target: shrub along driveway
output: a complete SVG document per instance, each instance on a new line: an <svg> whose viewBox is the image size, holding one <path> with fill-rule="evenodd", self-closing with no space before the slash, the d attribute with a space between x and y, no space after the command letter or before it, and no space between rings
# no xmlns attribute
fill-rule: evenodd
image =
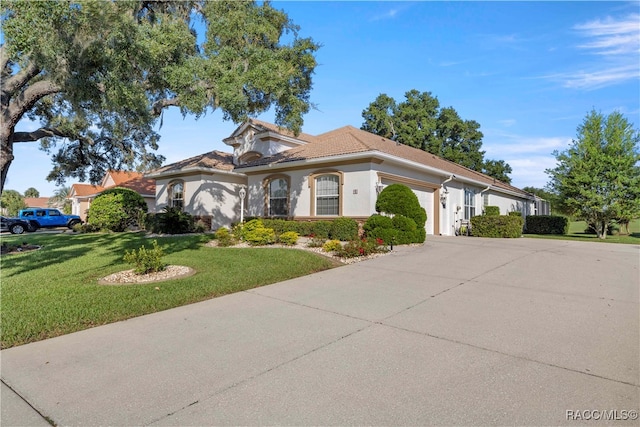
<svg viewBox="0 0 640 427"><path fill-rule="evenodd" d="M9 387L58 425L254 425L259 424L330 425L456 425L467 424L568 425L576 418L599 418L603 425L620 418L622 424L635 425L639 401L639 246L528 239L430 238L423 247L404 247L387 256L219 298L2 351L2 425L11 425L34 411L20 412L21 403Z"/></svg>

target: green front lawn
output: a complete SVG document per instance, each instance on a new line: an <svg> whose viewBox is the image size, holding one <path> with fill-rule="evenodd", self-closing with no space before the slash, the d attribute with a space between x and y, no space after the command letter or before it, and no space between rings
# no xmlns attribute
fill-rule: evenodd
<svg viewBox="0 0 640 427"><path fill-rule="evenodd" d="M576 221L570 222L568 235L546 235L524 234L525 237L564 240L599 242L614 243L633 244L640 245L640 219L636 219L631 222L629 226L629 235L619 235L621 234L607 235L605 240L600 239L594 234L588 234L584 232L587 227L586 221Z"/></svg>
<svg viewBox="0 0 640 427"><path fill-rule="evenodd" d="M215 248L203 246L209 238L201 235L157 238L166 255L163 260L169 264L189 266L197 271L195 275L180 279L148 284L110 286L98 284L98 279L119 271L131 269L122 259L126 250L136 249L143 245L150 249L152 240L139 233L101 234L35 234L2 237L2 243L14 245L24 242L43 246L40 250L19 254L2 255L0 275L1 347L6 348L44 339L171 308L308 274L337 266L333 260L306 251L274 248Z"/></svg>

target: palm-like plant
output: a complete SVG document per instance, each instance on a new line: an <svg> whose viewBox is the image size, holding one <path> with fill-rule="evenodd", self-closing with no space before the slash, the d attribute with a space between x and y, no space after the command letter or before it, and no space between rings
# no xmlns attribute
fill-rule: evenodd
<svg viewBox="0 0 640 427"><path fill-rule="evenodd" d="M49 200L49 206L62 207L63 212L66 214L71 214L71 200L67 198L70 195L71 189L70 187L60 187L55 190L53 196Z"/></svg>

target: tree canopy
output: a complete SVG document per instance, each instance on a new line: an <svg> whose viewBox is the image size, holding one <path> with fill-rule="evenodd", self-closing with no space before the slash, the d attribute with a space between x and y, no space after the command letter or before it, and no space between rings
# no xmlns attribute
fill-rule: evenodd
<svg viewBox="0 0 640 427"><path fill-rule="evenodd" d="M32 187L31 187L26 190L25 189L24 197L38 198L40 197L40 193L39 192L36 188Z"/></svg>
<svg viewBox="0 0 640 427"><path fill-rule="evenodd" d="M15 190L8 190L3 191L0 197L0 206L4 209L7 216L12 217L17 215L19 210L27 208L24 198L19 192Z"/></svg>
<svg viewBox="0 0 640 427"><path fill-rule="evenodd" d="M561 152L554 152L557 162L556 168L546 170L551 179L549 188L560 196L568 210L595 227L598 238L606 238L607 227L612 220L636 217L640 215L640 133L620 112L614 112L606 116L594 110L589 113L577 130L577 135L569 149Z"/></svg>
<svg viewBox="0 0 640 427"><path fill-rule="evenodd" d="M311 78L316 65L315 53L320 46L308 38L299 38L297 27L284 12L276 10L267 2L259 5L251 1L98 1L94 0L40 1L17 0L3 3L1 11L4 42L0 47L0 116L1 191L13 158L13 146L17 143L40 141L42 148L53 155L54 167L47 178L60 184L69 176L98 183L107 169L145 169L160 165L164 158L153 153L158 147L159 135L154 129L166 107L178 107L183 114L201 115L220 108L225 120L240 121L274 107L277 124L299 133L303 122L302 117L310 108ZM39 129L21 131L15 128L23 118L39 123Z"/></svg>
<svg viewBox="0 0 640 427"><path fill-rule="evenodd" d="M414 89L405 93L405 101L398 103L386 94L380 94L362 113L364 120L361 129L434 154L476 171L484 173L506 183L510 183L512 179L508 176L512 171L511 167L502 160L484 160L485 152L481 150L483 134L480 130L480 124L473 120L463 120L453 107L441 108L438 99L429 92L421 92Z"/></svg>

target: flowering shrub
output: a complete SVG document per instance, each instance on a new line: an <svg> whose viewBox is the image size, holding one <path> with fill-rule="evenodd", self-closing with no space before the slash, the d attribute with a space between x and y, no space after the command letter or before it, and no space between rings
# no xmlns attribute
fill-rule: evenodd
<svg viewBox="0 0 640 427"><path fill-rule="evenodd" d="M339 240L330 240L325 242L322 246L323 251L326 252L331 252L338 251L342 249L342 245Z"/></svg>
<svg viewBox="0 0 640 427"><path fill-rule="evenodd" d="M370 238L362 238L364 239L351 241L344 245L340 250L336 251L336 255L346 258L351 258L361 256L366 256L375 253L386 251L386 247L382 246L384 242L380 239Z"/></svg>

